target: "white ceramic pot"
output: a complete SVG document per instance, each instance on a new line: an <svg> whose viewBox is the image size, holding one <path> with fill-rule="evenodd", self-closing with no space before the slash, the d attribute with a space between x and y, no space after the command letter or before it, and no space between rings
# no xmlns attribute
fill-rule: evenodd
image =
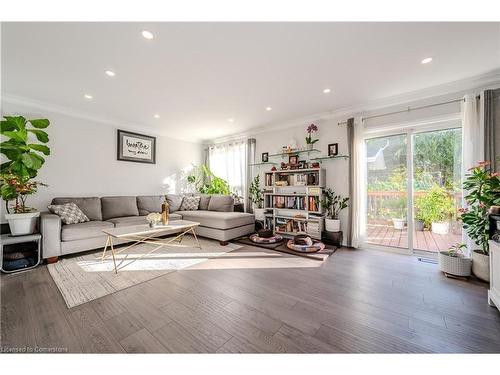
<svg viewBox="0 0 500 375"><path fill-rule="evenodd" d="M256 220L263 221L265 218L265 209L259 208L254 208L255 221Z"/></svg>
<svg viewBox="0 0 500 375"><path fill-rule="evenodd" d="M449 256L447 251L443 251L438 253L439 267L441 271L452 275L466 277L470 276L471 272L472 260L471 258L459 257L453 257Z"/></svg>
<svg viewBox="0 0 500 375"><path fill-rule="evenodd" d="M490 273L489 256L484 254L479 250L472 250L472 271L475 276L484 281L489 282L490 280Z"/></svg>
<svg viewBox="0 0 500 375"><path fill-rule="evenodd" d="M405 226L406 220L407 219L401 218L392 218L394 228L397 230L403 230Z"/></svg>
<svg viewBox="0 0 500 375"><path fill-rule="evenodd" d="M37 219L41 212L32 212L30 213L25 213L5 214L5 218L8 220L11 233L14 236L26 235L34 233L36 228Z"/></svg>
<svg viewBox="0 0 500 375"><path fill-rule="evenodd" d="M326 218L325 221L325 227L326 231L331 232L339 232L340 230L340 220L336 219L330 219Z"/></svg>
<svg viewBox="0 0 500 375"><path fill-rule="evenodd" d="M306 143L306 150L312 150L314 146L314 144L310 143L312 144Z"/></svg>
<svg viewBox="0 0 500 375"><path fill-rule="evenodd" d="M449 233L449 222L432 222L431 227L432 232L436 234L438 234L445 235Z"/></svg>

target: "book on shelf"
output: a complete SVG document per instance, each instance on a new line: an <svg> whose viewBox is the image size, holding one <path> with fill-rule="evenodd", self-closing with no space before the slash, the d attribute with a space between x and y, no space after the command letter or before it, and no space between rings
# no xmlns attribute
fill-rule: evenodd
<svg viewBox="0 0 500 375"><path fill-rule="evenodd" d="M265 176L265 186L272 186L273 184L273 174L271 173L266 173Z"/></svg>
<svg viewBox="0 0 500 375"><path fill-rule="evenodd" d="M311 211L320 211L320 206L319 197L317 196L309 196L308 199L308 210Z"/></svg>
<svg viewBox="0 0 500 375"><path fill-rule="evenodd" d="M317 187L310 187L309 190L309 194L312 195L320 195L321 193L321 188Z"/></svg>
<svg viewBox="0 0 500 375"><path fill-rule="evenodd" d="M288 209L306 210L305 203L305 197L303 196L273 196L273 207L277 208Z"/></svg>
<svg viewBox="0 0 500 375"><path fill-rule="evenodd" d="M306 233L307 231L307 222L294 220L295 219L280 218L276 218L275 221L276 227L276 231L280 232L297 233Z"/></svg>

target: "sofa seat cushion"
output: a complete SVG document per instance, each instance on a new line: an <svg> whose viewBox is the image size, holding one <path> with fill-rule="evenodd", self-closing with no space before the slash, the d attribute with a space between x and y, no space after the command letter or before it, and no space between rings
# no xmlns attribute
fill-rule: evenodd
<svg viewBox="0 0 500 375"><path fill-rule="evenodd" d="M109 228L113 228L114 224L110 222L100 221L87 221L89 222L79 223L75 224L63 225L61 231L61 237L62 241L71 241L84 239L93 238L104 236L103 229ZM104 247L104 240L103 245Z"/></svg>
<svg viewBox="0 0 500 375"><path fill-rule="evenodd" d="M196 210L198 211L182 211L181 213L184 220L199 222L201 226L218 229L229 229L255 223L255 218L253 214L236 212L228 212L206 211Z"/></svg>
<svg viewBox="0 0 500 375"><path fill-rule="evenodd" d="M57 197L52 200L52 205L62 205L68 203L75 203L79 208L90 220L99 221L103 221L101 210L101 202L100 198L96 197Z"/></svg>
<svg viewBox="0 0 500 375"><path fill-rule="evenodd" d="M136 196L110 196L106 197L102 197L101 200L102 210L102 214L103 220L108 220L113 218L117 218L129 216L139 216Z"/></svg>
<svg viewBox="0 0 500 375"><path fill-rule="evenodd" d="M115 218L107 220L107 221L113 223L114 227L134 226L136 225L147 224L146 216L126 216L128 217L123 217Z"/></svg>

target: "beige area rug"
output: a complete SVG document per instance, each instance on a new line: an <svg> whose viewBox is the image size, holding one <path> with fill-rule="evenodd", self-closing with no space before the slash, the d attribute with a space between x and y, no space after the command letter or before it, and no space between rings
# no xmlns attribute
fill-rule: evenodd
<svg viewBox="0 0 500 375"><path fill-rule="evenodd" d="M186 235L182 242L182 246L170 247L164 247L142 258L141 256L151 251L154 245L140 244L117 255L116 259L119 270L115 275L112 257L108 250L106 260L101 261L102 249L98 251L60 259L57 263L48 265L49 272L56 284L69 308L79 305L172 272L194 266L210 259L217 258L242 246L230 243L226 246L220 246L218 241L203 239L199 239L202 249L196 248L194 237ZM118 251L128 245L123 245L115 248Z"/></svg>

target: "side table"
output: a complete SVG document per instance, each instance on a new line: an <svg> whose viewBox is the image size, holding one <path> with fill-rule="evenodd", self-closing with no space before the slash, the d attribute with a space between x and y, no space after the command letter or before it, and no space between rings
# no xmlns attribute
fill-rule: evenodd
<svg viewBox="0 0 500 375"><path fill-rule="evenodd" d="M41 258L41 234L35 234L20 236L12 236L9 234L2 234L0 242L0 271L6 273L10 273L19 272L35 268L36 266L40 264ZM29 243L34 241L35 245L34 248L36 252L35 260L35 264L30 266L17 269L13 270L6 270L4 266L4 252L7 248L24 243Z"/></svg>

